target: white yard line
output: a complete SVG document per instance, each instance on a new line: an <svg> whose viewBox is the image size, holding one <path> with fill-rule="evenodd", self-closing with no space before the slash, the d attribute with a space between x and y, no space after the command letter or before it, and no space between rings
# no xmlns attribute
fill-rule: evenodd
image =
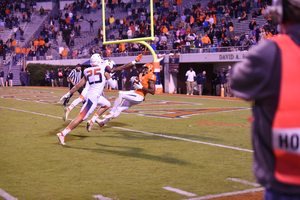
<svg viewBox="0 0 300 200"><path fill-rule="evenodd" d="M198 196L196 194L190 193L179 189L168 186L169 187L162 187L165 189L170 191L175 192L179 194L184 195L189 197Z"/></svg>
<svg viewBox="0 0 300 200"><path fill-rule="evenodd" d="M206 142L195 140L171 136L160 134L153 133L149 132L136 130L119 127L106 125L108 127L123 130L140 133L162 137L167 138L184 141L196 143L210 145L210 146L214 146L236 150L248 152L253 152L253 150L246 149L235 147L218 144L217 144ZM61 117L51 115L40 113L34 112L18 109L6 107L0 106L0 108L12 110L22 112L34 114L56 118L61 119Z"/></svg>
<svg viewBox="0 0 300 200"><path fill-rule="evenodd" d="M233 192L225 193L218 194L214 195L210 195L206 196L198 197L187 199L185 200L204 200L216 198L221 197L231 196L236 195L249 193L262 191L265 189L263 188L253 188L255 189L250 189L246 190Z"/></svg>
<svg viewBox="0 0 300 200"><path fill-rule="evenodd" d="M232 181L241 183L254 186L257 187L262 186L260 184L256 183L241 179L233 178L227 178L227 180L231 180Z"/></svg>
<svg viewBox="0 0 300 200"><path fill-rule="evenodd" d="M5 191L0 188L0 197L1 195L4 199L9 200L19 200L17 198L13 197L9 194L5 192Z"/></svg>

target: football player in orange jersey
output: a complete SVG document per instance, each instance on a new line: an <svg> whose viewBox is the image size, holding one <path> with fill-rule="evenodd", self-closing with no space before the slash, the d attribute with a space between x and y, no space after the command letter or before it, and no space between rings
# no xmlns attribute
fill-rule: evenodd
<svg viewBox="0 0 300 200"><path fill-rule="evenodd" d="M154 66L150 63L146 63L142 68L140 82L133 85L135 89L134 91L125 91L127 92L121 91L119 92L119 96L115 99L114 105L111 111L105 115L104 114L104 119L97 119L96 121L100 126L104 126L107 122L114 118L115 118L120 115L121 112L128 109L133 105L139 104L143 102L145 99L146 94L149 93L153 95L155 94L155 87L156 77L154 73L153 75L154 70ZM131 77L132 81L137 77Z"/></svg>

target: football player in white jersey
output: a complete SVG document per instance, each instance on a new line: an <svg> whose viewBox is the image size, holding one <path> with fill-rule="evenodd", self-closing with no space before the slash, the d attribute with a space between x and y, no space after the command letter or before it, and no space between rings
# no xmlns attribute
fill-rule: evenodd
<svg viewBox="0 0 300 200"><path fill-rule="evenodd" d="M69 114L74 107L85 100L86 95L89 89L89 82L87 82L84 89L80 95L80 97L79 97L72 102L69 107L65 107L64 110L62 118L64 122L65 121L66 121L68 117ZM116 66L115 62L109 59L105 59L107 60L104 60L104 64L109 67L110 67L111 71L115 66L116 68Z"/></svg>
<svg viewBox="0 0 300 200"><path fill-rule="evenodd" d="M57 134L59 141L62 145L65 145L65 136L80 124L83 120L87 119L88 116L93 113L98 103L100 107L97 112L103 114L110 106L110 102L102 96L103 90L106 80L107 80L111 87L115 88L114 87L115 82L110 78L110 73L116 71L120 71L126 68L133 66L137 62L141 60L142 54L139 55L135 60L120 67L116 67L112 70L104 64L102 57L98 54L93 54L90 60L91 67L84 70L84 76L79 83L74 86L70 91L61 98L61 100L68 98L71 94L75 92L86 83L89 82L89 89L86 95L86 101L82 107L80 112L78 116L73 120L69 124L63 131ZM92 120L96 121L97 115L95 114Z"/></svg>

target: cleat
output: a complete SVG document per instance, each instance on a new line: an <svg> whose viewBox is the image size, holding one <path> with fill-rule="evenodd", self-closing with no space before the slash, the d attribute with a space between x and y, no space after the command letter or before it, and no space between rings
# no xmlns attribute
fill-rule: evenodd
<svg viewBox="0 0 300 200"><path fill-rule="evenodd" d="M91 131L93 124L92 124L89 122L87 122L87 124L86 128L88 132L92 132Z"/></svg>
<svg viewBox="0 0 300 200"><path fill-rule="evenodd" d="M102 119L97 119L95 122L101 127L103 127L105 124L103 119L101 120Z"/></svg>
<svg viewBox="0 0 300 200"><path fill-rule="evenodd" d="M62 133L57 133L58 138L59 142L63 145L65 145L65 141L64 143L65 139L65 135L64 137Z"/></svg>
<svg viewBox="0 0 300 200"><path fill-rule="evenodd" d="M114 113L110 112L109 112L103 116L105 119L110 119L114 118Z"/></svg>
<svg viewBox="0 0 300 200"><path fill-rule="evenodd" d="M69 112L70 112L69 108L65 107L64 110L62 118L64 122L67 120Z"/></svg>

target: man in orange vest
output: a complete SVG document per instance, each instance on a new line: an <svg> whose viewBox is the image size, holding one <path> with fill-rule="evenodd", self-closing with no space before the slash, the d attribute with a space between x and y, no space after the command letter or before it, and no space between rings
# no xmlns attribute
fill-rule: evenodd
<svg viewBox="0 0 300 200"><path fill-rule="evenodd" d="M16 57L16 61L18 61L20 57L20 54L21 50L19 46L18 45L15 49Z"/></svg>
<svg viewBox="0 0 300 200"><path fill-rule="evenodd" d="M26 49L23 45L20 51L21 59L25 57L26 51Z"/></svg>
<svg viewBox="0 0 300 200"><path fill-rule="evenodd" d="M248 100L254 100L253 107L252 132L252 141L254 152L254 157L253 170L257 180L265 189L264 200L282 199L289 200L296 199L300 199L300 95L299 91L300 85L300 81L299 77L300 71L300 0L285 0L281 1L273 0L273 5L268 7L265 11L266 18L271 15L280 24L281 34L263 41L249 51L245 59L234 66L230 75L230 82L233 93L238 97Z"/></svg>

